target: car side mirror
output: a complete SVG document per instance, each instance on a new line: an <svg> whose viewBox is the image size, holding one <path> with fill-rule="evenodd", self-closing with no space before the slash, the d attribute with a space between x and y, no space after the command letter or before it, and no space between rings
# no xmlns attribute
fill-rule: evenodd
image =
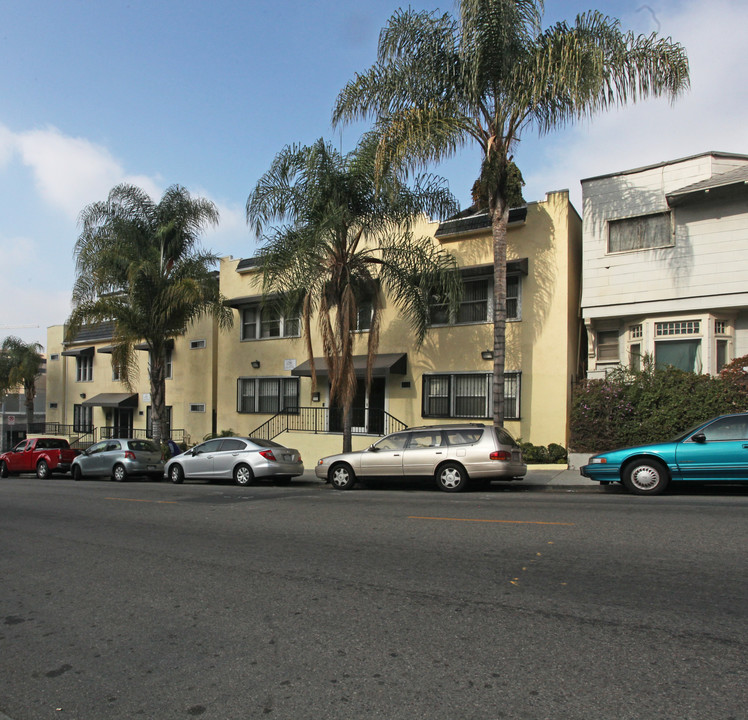
<svg viewBox="0 0 748 720"><path fill-rule="evenodd" d="M379 452L379 448L372 444L373 445L369 446L368 451L375 452Z"/></svg>
<svg viewBox="0 0 748 720"><path fill-rule="evenodd" d="M702 444L706 442L706 437L704 433L698 433L694 435L691 438L694 442Z"/></svg>

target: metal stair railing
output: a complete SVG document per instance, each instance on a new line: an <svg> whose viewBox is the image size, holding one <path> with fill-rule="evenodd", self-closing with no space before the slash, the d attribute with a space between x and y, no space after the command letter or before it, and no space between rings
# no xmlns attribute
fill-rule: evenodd
<svg viewBox="0 0 748 720"><path fill-rule="evenodd" d="M338 408L292 407L281 411L250 432L250 436L270 440L287 431L306 432L317 434L332 433L341 433L343 428L342 413ZM353 408L352 435L375 435L382 436L406 428L406 424L382 409L364 408Z"/></svg>

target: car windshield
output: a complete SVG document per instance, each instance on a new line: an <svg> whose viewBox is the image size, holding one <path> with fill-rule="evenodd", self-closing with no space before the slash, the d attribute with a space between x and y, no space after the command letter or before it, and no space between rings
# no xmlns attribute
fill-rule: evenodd
<svg viewBox="0 0 748 720"><path fill-rule="evenodd" d="M143 451L156 452L156 447L152 442L145 440L129 440L128 445L129 449L135 451Z"/></svg>

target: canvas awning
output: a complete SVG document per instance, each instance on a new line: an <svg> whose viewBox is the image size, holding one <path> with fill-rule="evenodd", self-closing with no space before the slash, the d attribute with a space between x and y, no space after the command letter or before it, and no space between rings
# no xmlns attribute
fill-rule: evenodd
<svg viewBox="0 0 748 720"><path fill-rule="evenodd" d="M61 355L71 357L77 357L91 355L92 357L95 351L94 345L89 347L85 347L73 349L66 350L62 351Z"/></svg>
<svg viewBox="0 0 748 720"><path fill-rule="evenodd" d="M377 354L372 363L372 375L380 377L389 373L403 375L407 374L407 353L402 353ZM353 356L354 369L357 376L363 377L366 373L367 355ZM305 361L291 371L291 375L302 377L311 377L311 366L309 361ZM314 357L316 374L320 376L328 375L327 363L323 357Z"/></svg>
<svg viewBox="0 0 748 720"><path fill-rule="evenodd" d="M89 399L84 400L82 406L95 406L117 408L135 408L138 404L138 395L126 393L101 393Z"/></svg>

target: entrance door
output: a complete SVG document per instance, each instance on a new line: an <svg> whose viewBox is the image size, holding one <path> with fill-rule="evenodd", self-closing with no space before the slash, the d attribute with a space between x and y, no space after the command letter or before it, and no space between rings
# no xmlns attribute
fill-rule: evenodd
<svg viewBox="0 0 748 720"><path fill-rule="evenodd" d="M384 434L384 414L386 379L381 377L372 378L372 380L368 401L366 395L366 383L364 378L357 378L357 386L352 408L352 429L354 433L365 434ZM330 432L342 432L343 426L342 412L336 407L330 407Z"/></svg>
<svg viewBox="0 0 748 720"><path fill-rule="evenodd" d="M130 408L115 408L113 414L113 437L117 438L128 438L132 437L133 423L133 410Z"/></svg>

